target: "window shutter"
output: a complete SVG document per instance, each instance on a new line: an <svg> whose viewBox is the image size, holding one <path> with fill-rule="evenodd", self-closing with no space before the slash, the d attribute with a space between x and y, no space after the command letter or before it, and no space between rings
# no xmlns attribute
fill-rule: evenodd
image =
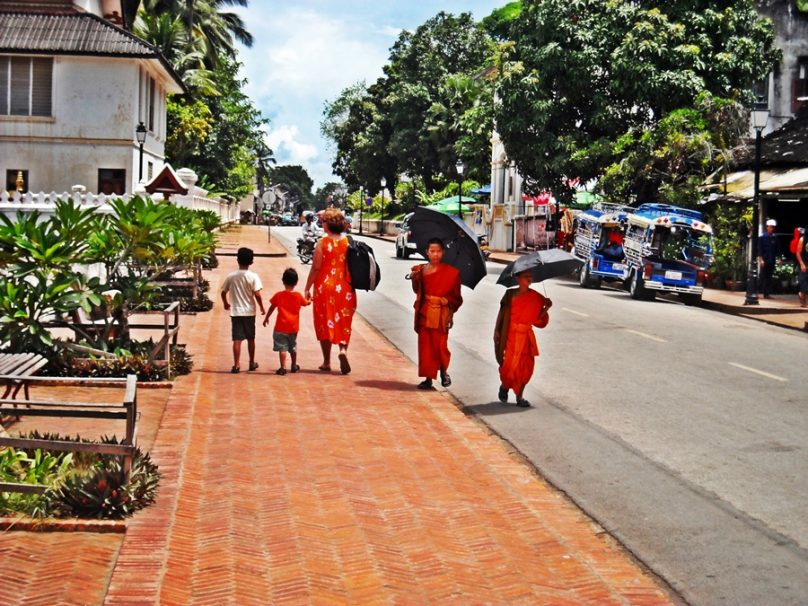
<svg viewBox="0 0 808 606"><path fill-rule="evenodd" d="M10 102L10 115L29 115L30 76L31 60L28 58L10 57L11 76L10 83L11 87Z"/></svg>
<svg viewBox="0 0 808 606"><path fill-rule="evenodd" d="M41 59L37 58L32 60L32 72L33 78L31 96L31 116L52 116L52 76L53 60L49 58L45 59Z"/></svg>
<svg viewBox="0 0 808 606"><path fill-rule="evenodd" d="M8 84L9 74L9 57L0 57L0 115L8 115L9 111L8 104L8 98L9 88Z"/></svg>

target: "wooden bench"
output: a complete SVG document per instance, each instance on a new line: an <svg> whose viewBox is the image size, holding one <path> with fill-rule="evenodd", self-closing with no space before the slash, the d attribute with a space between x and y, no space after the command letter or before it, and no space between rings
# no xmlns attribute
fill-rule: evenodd
<svg viewBox="0 0 808 606"><path fill-rule="evenodd" d="M51 451L78 452L90 452L122 456L125 477L128 480L136 450L137 392L137 376L130 375L123 379L37 377L27 378L26 381L44 385L53 385L89 387L121 387L125 389L122 401L109 403L101 402L81 402L55 401L0 399L0 415L29 416L63 418L80 418L110 420L125 420L126 425L124 437L119 444L114 444L48 439L17 438L6 435L0 435L0 448L5 447L20 449L39 449ZM11 483L0 483L0 491L8 492L39 493L44 492L48 487L27 484ZM16 380L13 375L0 375L0 381ZM24 408L17 408L17 404L24 404Z"/></svg>
<svg viewBox="0 0 808 606"><path fill-rule="evenodd" d="M14 400L22 387L24 390L24 398L29 399L29 379L48 364L48 360L39 354L29 353L1 353L0 358L0 374L2 378L0 383L6 387L2 396L4 400L10 396Z"/></svg>

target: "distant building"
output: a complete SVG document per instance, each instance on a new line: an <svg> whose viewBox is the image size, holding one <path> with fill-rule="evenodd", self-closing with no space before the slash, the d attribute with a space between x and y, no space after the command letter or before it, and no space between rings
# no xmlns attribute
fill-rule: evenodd
<svg viewBox="0 0 808 606"><path fill-rule="evenodd" d="M140 149L135 137L136 128L141 121L147 130L143 153L143 180L148 181L163 168L166 133L166 94L184 92L182 83L157 48L122 29L122 0L0 0L0 178L5 179L5 190L65 192L78 183L98 193L131 193L139 181Z"/></svg>
<svg viewBox="0 0 808 606"><path fill-rule="evenodd" d="M775 46L782 51L782 60L775 68L771 75L758 86L758 96L767 102L771 112L770 124L766 132L778 129L796 114L801 107L808 106L808 0L757 0L758 13L771 19L774 25L776 37Z"/></svg>

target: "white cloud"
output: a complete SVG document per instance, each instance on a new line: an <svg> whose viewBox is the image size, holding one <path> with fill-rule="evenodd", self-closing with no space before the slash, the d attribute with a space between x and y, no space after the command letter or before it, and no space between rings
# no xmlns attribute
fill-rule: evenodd
<svg viewBox="0 0 808 606"><path fill-rule="evenodd" d="M300 141L301 135L299 128L294 125L281 125L277 127L270 126L266 139L268 144L273 150L277 159L284 164L297 164L304 165L318 156L318 149L316 145Z"/></svg>

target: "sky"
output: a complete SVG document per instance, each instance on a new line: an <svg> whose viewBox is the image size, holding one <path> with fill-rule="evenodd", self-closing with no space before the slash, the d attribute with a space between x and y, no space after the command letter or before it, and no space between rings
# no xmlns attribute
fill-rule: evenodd
<svg viewBox="0 0 808 606"><path fill-rule="evenodd" d="M390 49L402 29L413 30L442 10L450 13L471 12L478 21L508 0L251 0L247 9L238 9L255 40L252 48L239 48L239 58L243 65L241 73L248 81L245 91L270 122L267 131L267 140L280 164L300 164L307 170L318 188L328 181L339 181L331 172L333 155L318 131L325 102L335 99L344 88L360 81L371 83L380 77Z"/></svg>

